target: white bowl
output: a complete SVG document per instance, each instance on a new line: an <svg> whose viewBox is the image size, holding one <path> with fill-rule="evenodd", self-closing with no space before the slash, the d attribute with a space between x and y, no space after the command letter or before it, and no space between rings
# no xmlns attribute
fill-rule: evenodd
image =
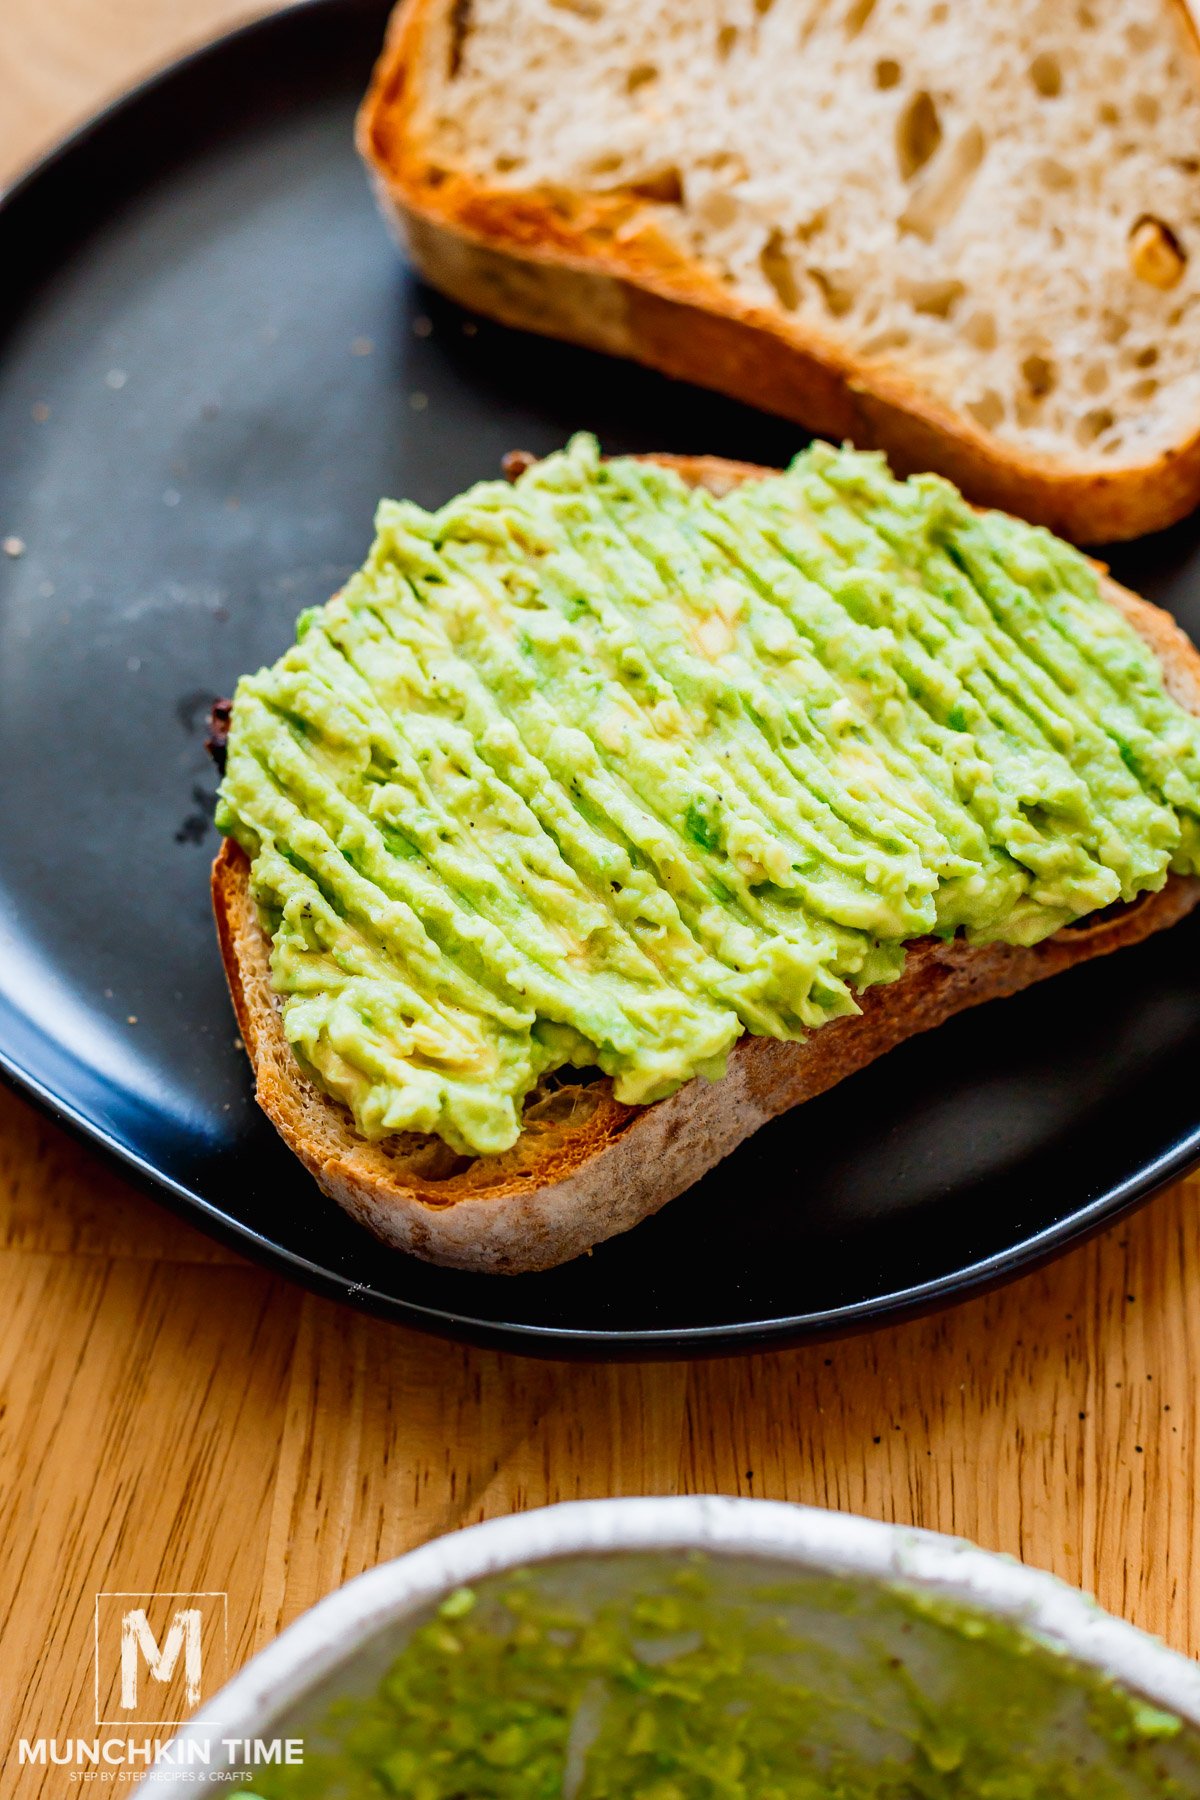
<svg viewBox="0 0 1200 1800"><path fill-rule="evenodd" d="M221 1738L266 1740L302 1736L336 1696L369 1694L410 1634L451 1590L518 1567L552 1563L546 1579L566 1580L575 1599L643 1580L647 1554L706 1552L719 1599L724 1574L744 1600L747 1560L760 1582L764 1563L774 1577L792 1572L847 1578L870 1587L914 1591L1028 1632L1085 1671L1093 1671L1183 1722L1181 1732L1163 1744L1162 1760L1179 1785L1170 1789L1139 1781L1122 1790L1135 1800L1160 1793L1200 1794L1200 1667L1103 1611L1094 1601L1046 1574L947 1536L789 1504L714 1496L604 1500L569 1503L494 1520L437 1539L397 1560L372 1569L319 1603L259 1654L177 1736L170 1751L175 1761L152 1770L141 1785L195 1792L214 1786L229 1794L229 1770L189 1763L190 1748ZM1069 1734L1081 1757L1116 1772L1115 1751L1092 1726L1086 1705L1065 1716L1030 1728ZM862 1648L831 1613L805 1619L805 1628L853 1658ZM947 1634L932 1623L919 1656L947 1658ZM880 1654L877 1631L870 1654Z"/></svg>

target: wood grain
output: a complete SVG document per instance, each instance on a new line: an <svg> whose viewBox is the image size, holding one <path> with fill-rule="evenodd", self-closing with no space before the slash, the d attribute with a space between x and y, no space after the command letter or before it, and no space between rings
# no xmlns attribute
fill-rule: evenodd
<svg viewBox="0 0 1200 1800"><path fill-rule="evenodd" d="M1192 1179L1049 1269L952 1312L830 1346L712 1363L611 1367L534 1362L423 1339L302 1294L199 1237L10 1095L0 1093L0 1747L4 1794L27 1800L66 1792L62 1772L15 1768L15 1735L88 1734L92 1727L91 1607L98 1589L227 1591L234 1664L348 1575L453 1526L565 1497L719 1490L799 1500L964 1533L1091 1588L1105 1604L1192 1653L1200 1651L1200 1614L1193 1571L1198 1492L1196 1397L1200 1365L1200 1181ZM0 174L13 171L86 109L158 60L250 10L226 0L5 0L0 10Z"/></svg>

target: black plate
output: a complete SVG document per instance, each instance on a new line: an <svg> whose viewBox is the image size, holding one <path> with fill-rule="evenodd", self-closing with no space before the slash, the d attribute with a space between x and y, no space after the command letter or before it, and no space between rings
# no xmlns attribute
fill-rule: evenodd
<svg viewBox="0 0 1200 1800"><path fill-rule="evenodd" d="M840 1330L968 1291L1045 1255L1139 1199L1200 1156L1200 922L914 1041L838 1089L772 1126L658 1217L560 1272L512 1280L455 1275L384 1250L318 1193L255 1109L222 978L207 901L214 779L201 747L207 700L285 646L297 611L326 597L364 554L380 493L435 503L496 467L511 446L545 451L586 425L612 450L666 448L780 462L800 443L794 428L626 366L477 323L417 286L388 244L351 145L352 116L386 17L382 4L313 0L191 58L87 127L21 185L0 211L0 530L27 547L0 562L0 1059L15 1083L137 1170L197 1222L311 1284L402 1320L531 1349L670 1353ZM1200 536L1192 525L1120 554L1119 573L1200 629Z"/></svg>

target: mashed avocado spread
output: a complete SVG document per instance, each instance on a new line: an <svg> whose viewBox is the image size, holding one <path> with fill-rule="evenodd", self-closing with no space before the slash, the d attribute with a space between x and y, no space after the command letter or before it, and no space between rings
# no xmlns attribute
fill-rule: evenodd
<svg viewBox="0 0 1200 1800"><path fill-rule="evenodd" d="M518 1137L524 1098L543 1074L565 1064L603 1069L621 1101L653 1102L698 1073L716 1079L741 1032L793 1039L856 1007L855 992L902 972L905 942L931 933L1031 945L1072 920L1200 868L1200 724L1166 695L1155 657L1109 604L1085 558L1043 530L971 508L940 478L893 479L881 457L813 444L785 472L714 497L658 466L601 457L583 435L511 484L485 481L435 512L385 500L369 560L331 603L302 615L294 648L237 687L217 823L248 851L287 1037L301 1061L371 1140L402 1131L436 1133L461 1154L502 1152Z"/></svg>
<svg viewBox="0 0 1200 1800"><path fill-rule="evenodd" d="M1143 1703L1014 1628L927 1597L818 1577L747 1576L739 1596L716 1596L704 1564L692 1564L597 1601L543 1589L539 1571L507 1576L452 1594L414 1634L372 1693L341 1698L303 1729L303 1765L255 1771L258 1800L870 1800L1180 1800L1195 1794L1200 1762L1178 1719Z"/></svg>

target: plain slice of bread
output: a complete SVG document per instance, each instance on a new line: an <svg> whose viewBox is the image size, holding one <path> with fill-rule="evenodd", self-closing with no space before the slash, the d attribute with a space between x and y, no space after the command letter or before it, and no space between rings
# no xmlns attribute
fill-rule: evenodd
<svg viewBox="0 0 1200 1800"><path fill-rule="evenodd" d="M720 0L404 0L360 117L360 142L384 203L428 280L468 306L512 324L619 353L795 419L821 435L884 448L898 472L936 467L972 497L1047 524L1082 543L1134 536L1178 519L1200 501L1200 44L1183 0Z"/></svg>
<svg viewBox="0 0 1200 1800"><path fill-rule="evenodd" d="M1033 948L922 940L911 947L902 978L861 995L862 1013L827 1024L800 1045L750 1036L738 1041L721 1082L692 1081L669 1098L639 1109L615 1101L608 1081L547 1086L527 1103L523 1135L504 1155L471 1159L455 1156L440 1140L412 1135L370 1144L356 1133L349 1113L307 1078L284 1036L269 971L270 947L251 897L247 857L227 840L213 868L213 896L221 948L244 1044L254 1070L259 1104L323 1190L386 1242L437 1263L476 1271L514 1273L550 1268L635 1225L685 1190L767 1120L820 1093L904 1040L969 1007L1008 994L1175 923L1200 901L1200 879L1171 876L1160 891L1065 930ZM1174 699L1200 715L1200 655L1169 616L1106 579L1104 593L1152 646ZM661 458L685 478L719 492L767 472L714 458Z"/></svg>

